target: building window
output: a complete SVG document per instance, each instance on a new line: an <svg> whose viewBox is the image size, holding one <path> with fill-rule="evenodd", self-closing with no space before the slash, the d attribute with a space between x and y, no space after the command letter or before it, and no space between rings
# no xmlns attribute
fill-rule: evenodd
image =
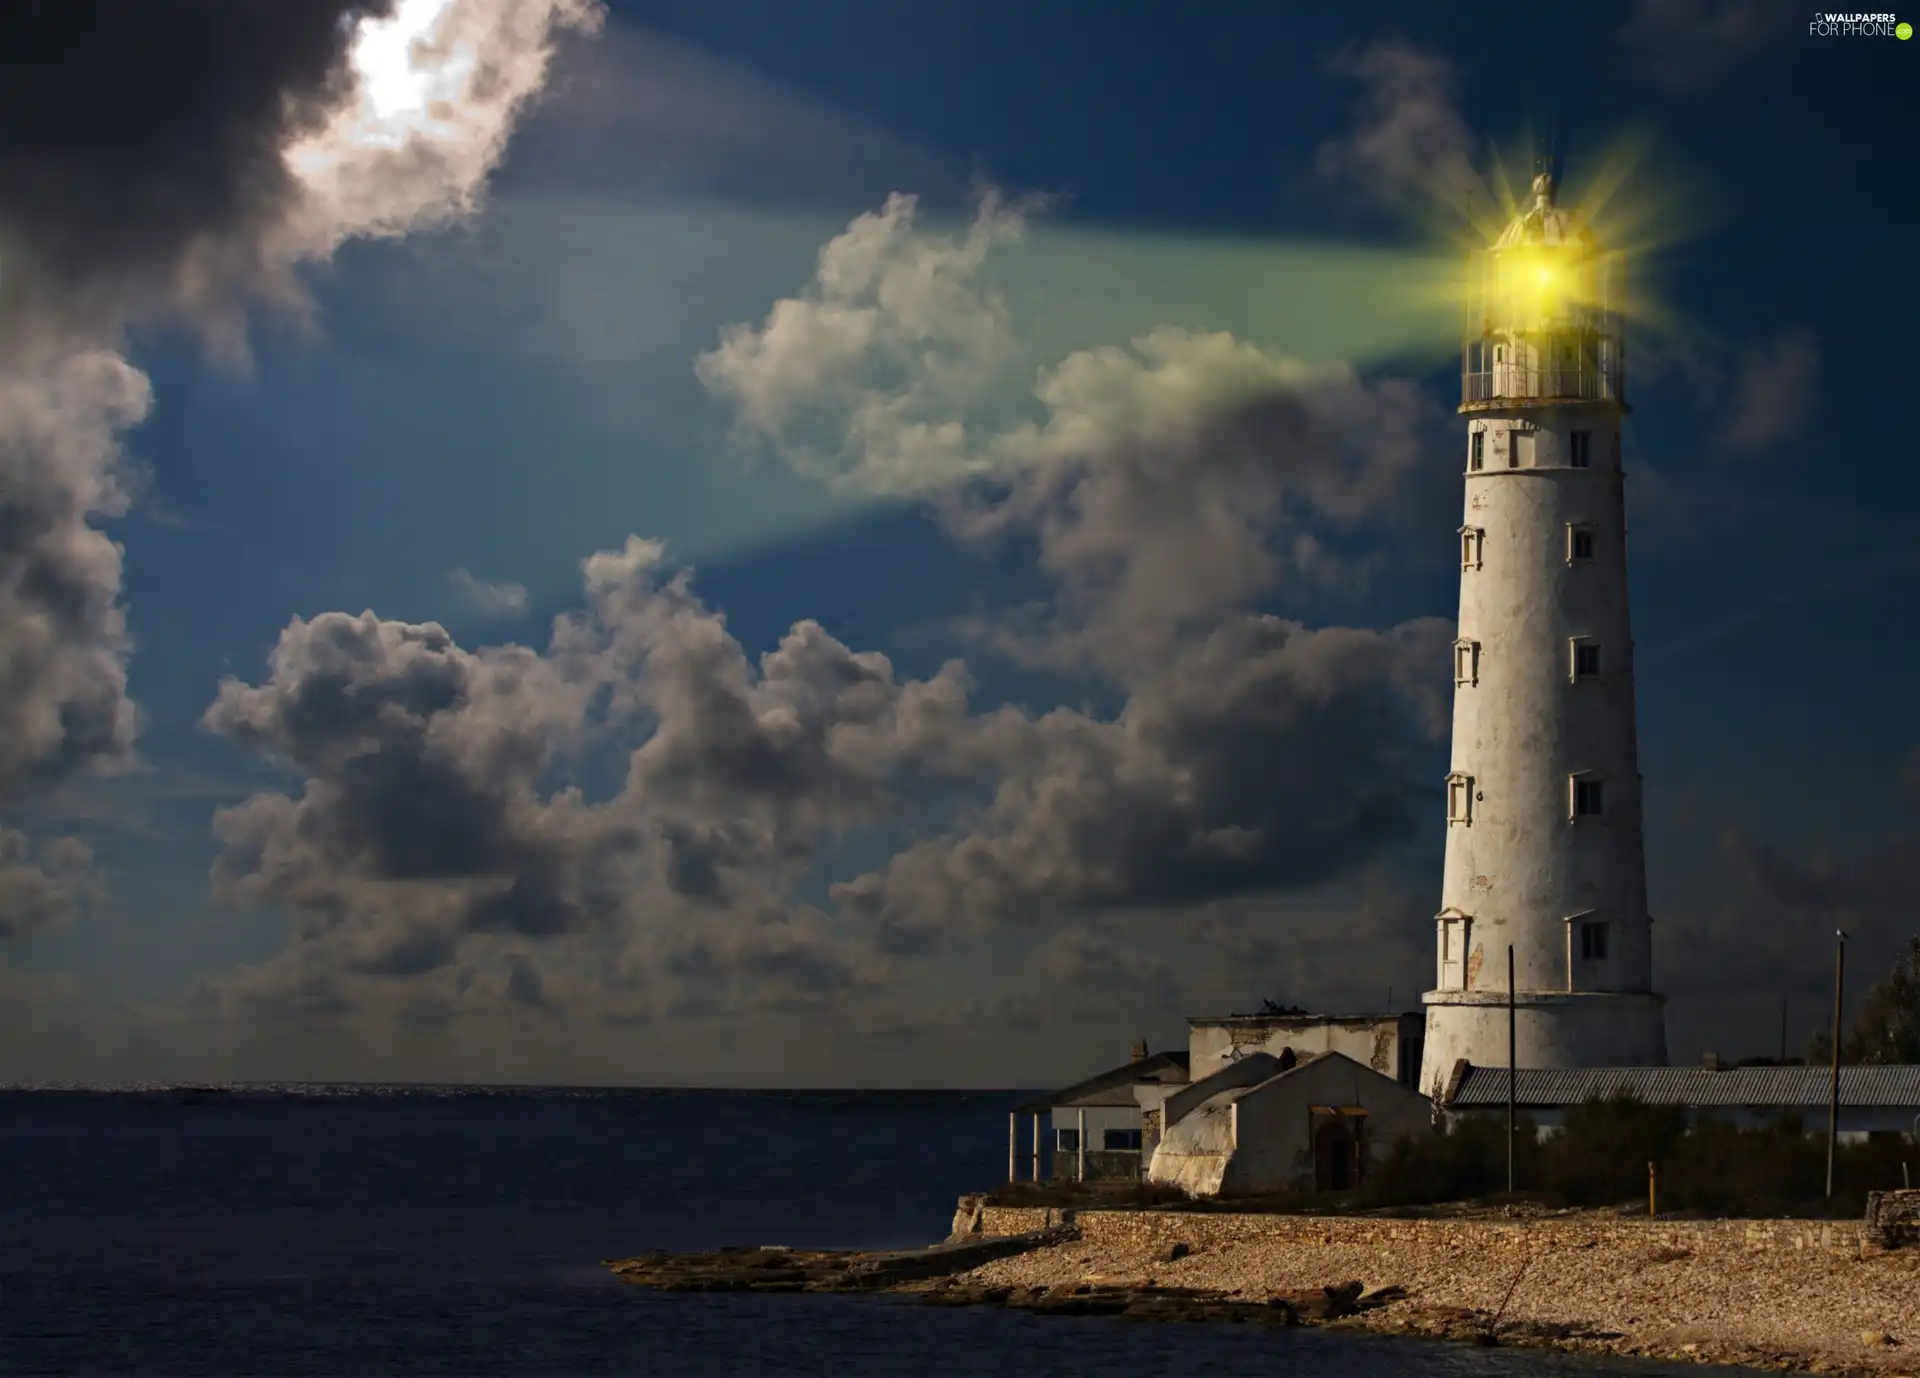
<svg viewBox="0 0 1920 1378"><path fill-rule="evenodd" d="M1582 921L1578 926L1580 937L1580 957L1587 961L1605 961L1608 956L1608 925L1603 922Z"/></svg>
<svg viewBox="0 0 1920 1378"><path fill-rule="evenodd" d="M1454 642L1454 664L1456 685L1477 685L1480 644L1475 641L1463 639Z"/></svg>
<svg viewBox="0 0 1920 1378"><path fill-rule="evenodd" d="M1595 538L1593 528L1589 525L1582 523L1569 523L1567 527L1567 558L1569 562L1591 560L1595 558Z"/></svg>
<svg viewBox="0 0 1920 1378"><path fill-rule="evenodd" d="M1481 528L1468 526L1460 528L1461 548L1461 561L1463 570L1476 570L1482 567L1484 532Z"/></svg>
<svg viewBox="0 0 1920 1378"><path fill-rule="evenodd" d="M1603 816L1604 812L1604 780L1588 775L1576 775L1571 778L1571 813L1574 818Z"/></svg>
<svg viewBox="0 0 1920 1378"><path fill-rule="evenodd" d="M1058 1151L1065 1153L1073 1153L1078 1152L1080 1145L1079 1133L1077 1129L1067 1128L1056 1129Z"/></svg>
<svg viewBox="0 0 1920 1378"><path fill-rule="evenodd" d="M1591 431L1576 430L1570 433L1570 465L1576 468L1590 468L1590 451Z"/></svg>
<svg viewBox="0 0 1920 1378"><path fill-rule="evenodd" d="M1456 772L1447 777L1447 793L1448 823L1453 824L1470 824L1472 820L1473 780L1471 776Z"/></svg>
<svg viewBox="0 0 1920 1378"><path fill-rule="evenodd" d="M1103 1131L1103 1146L1106 1151L1125 1151L1140 1152L1142 1145L1142 1131L1138 1129L1122 1129L1108 1128Z"/></svg>
<svg viewBox="0 0 1920 1378"><path fill-rule="evenodd" d="M1469 467L1471 471L1481 471L1484 465L1485 431L1477 429L1471 433Z"/></svg>
<svg viewBox="0 0 1920 1378"><path fill-rule="evenodd" d="M1523 441L1530 439L1518 430L1511 430L1508 434L1508 465L1509 469L1522 467L1523 453Z"/></svg>
<svg viewBox="0 0 1920 1378"><path fill-rule="evenodd" d="M1574 680L1599 678L1601 674L1601 647L1597 642L1575 637L1571 643L1571 675Z"/></svg>

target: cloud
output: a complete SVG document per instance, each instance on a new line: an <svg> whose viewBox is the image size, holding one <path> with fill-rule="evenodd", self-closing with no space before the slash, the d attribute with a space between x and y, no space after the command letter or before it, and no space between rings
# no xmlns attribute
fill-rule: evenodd
<svg viewBox="0 0 1920 1378"><path fill-rule="evenodd" d="M0 468L7 521L0 525L0 639L9 649L0 685L0 798L129 759L137 718L127 692L128 637L121 595L121 551L95 523L127 513L139 479L119 441L150 409L148 380L120 355L127 330L138 323L184 319L229 353L244 352L245 314L256 301L300 308L299 267L326 258L346 237L399 233L470 211L518 113L543 81L557 29L590 27L600 11L586 0L401 0L396 6L308 0L249 6L155 6L76 0L0 10Z"/></svg>
<svg viewBox="0 0 1920 1378"><path fill-rule="evenodd" d="M294 914L295 939L277 959L212 983L209 999L284 1012L383 1008L411 1019L531 1009L628 1022L798 1008L842 1020L914 955L1031 922L1065 929L1327 883L1366 868L1407 840L1429 787L1424 762L1445 723L1448 626L1427 618L1384 630L1309 627L1255 608L1289 581L1350 578L1317 533L1376 521L1400 502L1433 412L1413 386L1291 360L1221 333L1157 329L1123 346L1078 351L1037 372L1010 412L995 391L1016 360L1014 320L981 277L989 249L1019 231L1018 215L992 196L959 234L921 231L911 199L895 197L824 246L812 283L700 358L700 375L747 435L829 482L926 494L961 541L1031 540L1055 595L1022 625L979 635L988 647L1102 681L1116 711L976 709L961 661L914 681L802 620L756 663L655 542L638 539L583 561L584 609L557 620L548 645L463 649L440 627L335 612L288 625L259 685L228 680L204 719L211 731L301 780L218 814L221 895ZM566 783L604 760L626 760L625 780L601 798ZM885 841L896 854L836 885L831 858ZM1064 938L1047 961L1086 972L1095 947ZM907 809L946 823L903 838Z"/></svg>
<svg viewBox="0 0 1920 1378"><path fill-rule="evenodd" d="M101 898L102 882L89 848L76 838L58 838L36 846L23 833L0 828L0 942L64 925L78 909Z"/></svg>
<svg viewBox="0 0 1920 1378"><path fill-rule="evenodd" d="M151 400L145 377L112 353L92 351L0 375L0 551L0 643L6 647L0 679L0 803L27 787L58 780L84 767L123 765L131 752L135 730L134 707L127 693L127 659L131 649L124 611L117 602L122 570L122 549L90 522L126 512L133 480L117 437L146 414Z"/></svg>
<svg viewBox="0 0 1920 1378"><path fill-rule="evenodd" d="M1879 962L1891 962L1916 928L1910 899L1920 878L1914 834L1907 829L1843 852L1816 846L1785 848L1743 830L1730 829L1720 834L1711 899L1662 917L1663 989L1677 996L1757 991L1817 995L1829 989L1832 934L1838 928L1850 934L1851 970L1857 958L1877 979Z"/></svg>
<svg viewBox="0 0 1920 1378"><path fill-rule="evenodd" d="M1717 82L1793 31L1792 17L1799 13L1783 0L1638 0L1618 35L1644 74L1655 83L1678 91Z"/></svg>
<svg viewBox="0 0 1920 1378"><path fill-rule="evenodd" d="M1334 73L1356 80L1363 88L1353 132L1321 146L1315 163L1322 176L1352 184L1383 203L1404 209L1431 204L1464 207L1470 194L1483 191L1482 180L1473 165L1474 140L1455 100L1457 77L1451 62L1399 39L1386 39L1337 56L1329 65Z"/></svg>
<svg viewBox="0 0 1920 1378"><path fill-rule="evenodd" d="M1283 551L1274 549L1273 528L1306 511L1344 524L1377 514L1416 465L1434 411L1413 385L1362 380L1344 365L1306 365L1223 333L1160 328L1124 345L1078 350L1031 375L1024 400L1017 385L1016 329L1007 304L983 279L991 249L1019 235L1030 211L989 194L963 236L922 231L912 197L892 196L880 212L860 216L823 248L814 279L801 295L779 300L759 325L733 325L695 367L709 391L732 407L738 432L805 472L872 493L945 494L953 529L977 539L1011 528L1041 530L1045 564L1083 605L1096 596L1119 615L1179 619L1233 604L1271 585L1280 570L1324 570L1332 564L1323 547L1304 537Z"/></svg>
<svg viewBox="0 0 1920 1378"><path fill-rule="evenodd" d="M1819 357L1810 332L1798 331L1781 334L1763 349L1747 352L1736 382L1728 421L1720 437L1722 445L1735 450L1761 450L1798 432L1805 422L1813 404Z"/></svg>
<svg viewBox="0 0 1920 1378"><path fill-rule="evenodd" d="M828 245L808 295L778 302L759 328L734 328L702 363L708 385L735 404L745 426L801 467L815 462L813 405L847 438L835 472L846 479L937 489L949 527L966 540L1031 534L1058 595L1023 626L973 624L975 639L1020 659L1106 678L1125 701L1112 721L1062 709L1035 717L1008 708L981 721L970 747L997 783L993 801L950 835L919 841L881 869L835 887L834 897L893 949L910 949L1015 918L1160 904L1311 883L1353 866L1408 834L1411 761L1446 721L1437 694L1448 629L1435 619L1378 632L1308 628L1247 610L1290 576L1345 577L1316 532L1377 519L1398 501L1434 413L1411 384L1362 380L1342 366L1306 366L1227 335L1162 328L1124 346L1081 350L1038 372L1032 391L1038 418L993 424L955 419L981 404L996 347L1011 331L1005 305L976 281L1002 211L990 200L965 241L919 235L908 202L899 197ZM962 369L913 341L964 341ZM835 288L846 281L874 289L857 303Z"/></svg>
<svg viewBox="0 0 1920 1378"><path fill-rule="evenodd" d="M259 687L228 680L204 719L210 731L305 778L298 796L266 792L215 816L224 851L215 872L220 893L235 901L284 905L302 917L292 949L229 985L274 999L296 990L349 1002L357 978L408 977L450 969L499 937L567 942L600 955L602 977L585 998L651 995L671 1005L735 1000L749 983L759 1001L813 1000L866 979L863 956L831 932L823 914L788 898L822 838L852 825L888 817L895 775L915 764L936 772L965 713L965 683L956 665L925 681L898 682L884 656L854 653L812 623L800 623L755 667L682 573L663 579L659 545L637 540L584 561L588 608L558 622L546 652L513 646L464 651L442 628L333 613L288 625ZM565 767L637 730L621 790L600 802L552 781ZM556 975L547 970L542 992L555 996Z"/></svg>
<svg viewBox="0 0 1920 1378"><path fill-rule="evenodd" d="M528 608L529 598L526 588L518 583L485 581L475 576L464 568L456 568L448 578L457 598L478 614L492 618L515 617L524 615Z"/></svg>
<svg viewBox="0 0 1920 1378"><path fill-rule="evenodd" d="M1024 224L1021 211L988 194L963 236L931 236L916 229L917 198L896 194L878 211L861 215L821 250L814 281L803 295L780 300L760 326L734 325L724 331L719 345L696 360L696 373L708 390L732 404L742 435L770 445L803 472L875 492L911 492L953 482L991 466L991 456L976 454L963 414L1014 352L1007 307L1000 297L978 283L978 272L992 244L1018 236Z"/></svg>
<svg viewBox="0 0 1920 1378"><path fill-rule="evenodd" d="M1419 772L1438 715L1409 707L1409 699L1436 697L1450 626L1430 618L1382 633L1341 627L1312 631L1278 618L1245 615L1228 620L1194 644L1179 647L1163 672L1138 676L1123 710L1110 722L1064 708L1034 718L1008 708L982 721L977 749L991 756L997 784L991 803L961 817L962 829L909 846L882 869L836 887L835 898L870 924L889 948L910 951L1006 922L1045 922L1065 915L1199 903L1234 894L1307 887L1344 874L1412 836L1423 795Z"/></svg>

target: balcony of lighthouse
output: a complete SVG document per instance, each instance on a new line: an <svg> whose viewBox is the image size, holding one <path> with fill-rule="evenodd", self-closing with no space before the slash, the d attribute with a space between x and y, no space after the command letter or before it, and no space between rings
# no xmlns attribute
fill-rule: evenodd
<svg viewBox="0 0 1920 1378"><path fill-rule="evenodd" d="M1518 405L1603 404L1626 410L1622 310L1625 273L1623 257L1601 250L1588 231L1552 201L1552 182L1544 178L1536 180L1536 205L1516 218L1495 244L1468 257L1462 349L1462 412L1497 410Z"/></svg>

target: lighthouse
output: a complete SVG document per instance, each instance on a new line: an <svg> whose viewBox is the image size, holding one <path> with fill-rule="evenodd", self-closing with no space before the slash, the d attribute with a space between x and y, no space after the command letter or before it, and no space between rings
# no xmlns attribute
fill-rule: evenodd
<svg viewBox="0 0 1920 1378"><path fill-rule="evenodd" d="M1458 535L1461 573L1450 772L1445 781L1446 843L1441 905L1435 921L1436 982L1428 993L1420 1088L1439 1097L1458 1061L1501 1067L1509 1057L1509 949L1512 955L1514 1058L1520 1068L1665 1064L1664 997L1654 993L1643 845L1620 434L1625 403L1624 260L1597 242L1589 226L1557 203L1557 171L1550 166L1533 180L1531 197L1495 241L1469 258L1462 375L1465 511Z"/></svg>

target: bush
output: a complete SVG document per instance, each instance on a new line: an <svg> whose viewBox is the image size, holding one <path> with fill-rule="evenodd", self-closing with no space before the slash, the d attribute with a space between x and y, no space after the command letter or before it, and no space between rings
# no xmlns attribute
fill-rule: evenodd
<svg viewBox="0 0 1920 1378"><path fill-rule="evenodd" d="M1541 1176L1530 1180L1556 1202L1578 1206L1612 1204L1646 1195L1649 1162L1665 1162L1688 1130L1688 1115L1683 1107L1647 1104L1628 1093L1588 1101L1569 1110L1560 1132L1542 1144Z"/></svg>
<svg viewBox="0 0 1920 1378"><path fill-rule="evenodd" d="M1824 1133L1809 1133L1795 1117L1757 1128L1741 1129L1705 1116L1691 1123L1685 1108L1646 1104L1629 1094L1590 1101L1569 1111L1559 1132L1538 1141L1532 1123L1522 1118L1517 1125L1516 1186L1530 1200L1561 1207L1645 1206L1648 1162L1658 1163L1657 1204L1661 1212L1763 1217L1782 1215L1854 1216L1863 1213L1867 1191L1902 1186L1902 1159L1920 1170L1920 1150L1895 1138L1840 1145L1835 1160L1835 1195L1825 1195L1826 1145ZM1362 1196L1368 1205L1401 1206L1470 1201L1504 1191L1506 1180L1505 1116L1496 1112L1453 1117L1449 1131L1415 1135L1398 1141L1370 1173Z"/></svg>
<svg viewBox="0 0 1920 1378"><path fill-rule="evenodd" d="M1396 1140L1383 1159L1369 1170L1362 1192L1362 1201L1375 1206L1402 1206L1477 1199L1505 1190L1507 1179L1506 1127L1504 1114L1455 1117L1446 1127ZM1516 1120L1515 1173L1517 1185L1537 1180L1540 1147L1534 1123L1524 1115Z"/></svg>

